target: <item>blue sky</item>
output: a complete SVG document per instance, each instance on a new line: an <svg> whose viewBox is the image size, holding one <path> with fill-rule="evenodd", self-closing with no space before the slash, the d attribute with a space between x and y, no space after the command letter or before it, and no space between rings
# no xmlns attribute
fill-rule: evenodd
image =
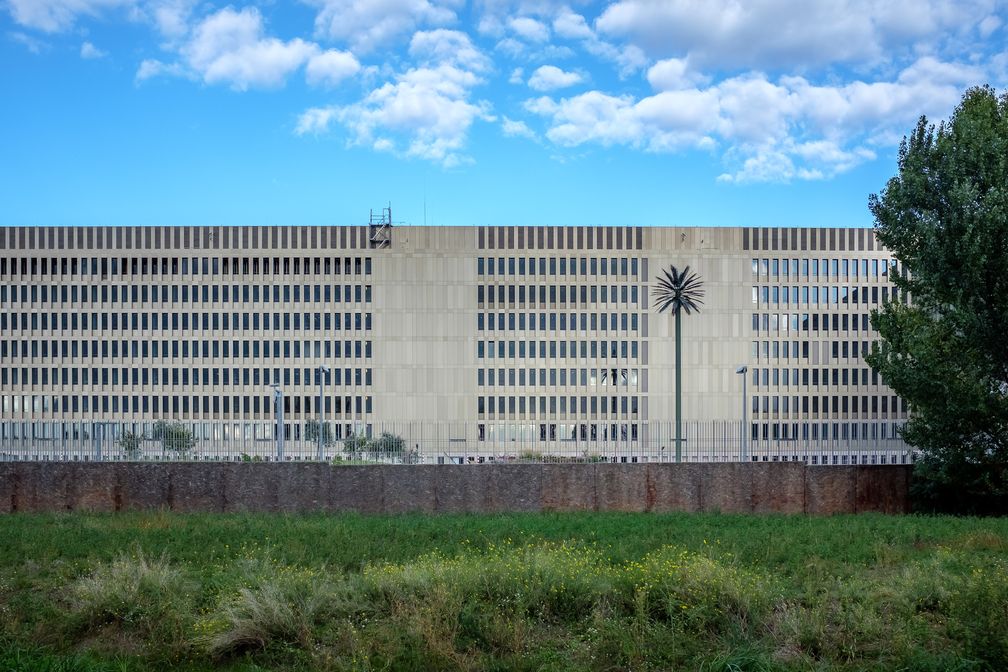
<svg viewBox="0 0 1008 672"><path fill-rule="evenodd" d="M1008 9L993 0L618 0L611 2L483 0L320 0L222 3L185 0L0 0L0 225L251 224L363 224L370 210L391 202L397 223L457 225L582 224L870 226L867 198L893 174L898 142L922 113L936 120L948 115L968 86L987 82L1002 91L1008 78Z"/></svg>

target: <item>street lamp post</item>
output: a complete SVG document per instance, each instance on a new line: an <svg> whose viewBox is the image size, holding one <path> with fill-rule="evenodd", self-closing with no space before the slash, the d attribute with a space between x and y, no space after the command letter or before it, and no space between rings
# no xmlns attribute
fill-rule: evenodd
<svg viewBox="0 0 1008 672"><path fill-rule="evenodd" d="M746 403L747 395L747 379L746 375L748 371L748 367L744 365L736 368L736 373L741 375L743 383L742 388L742 425L740 438L741 460L745 461L747 457L746 443L747 439L747 407Z"/></svg>
<svg viewBox="0 0 1008 672"><path fill-rule="evenodd" d="M324 418L323 393L323 373L327 378L330 374L330 368L324 365L320 365L317 370L319 385L318 418L318 451L317 460L323 461L323 430L324 426L323 422Z"/></svg>
<svg viewBox="0 0 1008 672"><path fill-rule="evenodd" d="M283 392L278 383L273 383L271 386L273 390L273 396L275 408L276 430L276 447L278 460L283 460L284 454L284 434L283 411Z"/></svg>

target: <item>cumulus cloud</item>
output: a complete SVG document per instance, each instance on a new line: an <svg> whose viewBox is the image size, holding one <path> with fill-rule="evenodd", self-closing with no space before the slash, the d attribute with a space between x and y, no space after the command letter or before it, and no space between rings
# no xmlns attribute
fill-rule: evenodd
<svg viewBox="0 0 1008 672"><path fill-rule="evenodd" d="M320 9L315 20L315 29L318 36L348 44L353 52L360 54L378 51L387 51L398 38L411 33L421 26L444 26L456 22L456 10L461 3L451 0L307 0L310 4Z"/></svg>
<svg viewBox="0 0 1008 672"><path fill-rule="evenodd" d="M19 31L12 31L7 34L9 39L22 45L30 52L34 54L40 54L43 50L48 49L49 45L43 41Z"/></svg>
<svg viewBox="0 0 1008 672"><path fill-rule="evenodd" d="M508 22L508 26L511 31L523 39L530 42L546 42L549 38L549 28L543 23L530 17L523 16L513 18Z"/></svg>
<svg viewBox="0 0 1008 672"><path fill-rule="evenodd" d="M709 78L691 69L687 59L671 58L659 61L650 67L646 74L647 79L655 90L672 90L688 88L707 82Z"/></svg>
<svg viewBox="0 0 1008 672"><path fill-rule="evenodd" d="M299 115L295 131L296 135L315 134L319 134L328 131L331 123L336 120L339 110L335 107L330 106L328 107L322 107L310 108Z"/></svg>
<svg viewBox="0 0 1008 672"><path fill-rule="evenodd" d="M288 74L301 66L319 51L317 46L298 38L285 42L275 38L264 37L262 16L255 7L247 7L238 12L229 7L210 15L194 28L192 40L182 50L189 65L208 83L229 83L235 90L244 90L250 87L276 87L283 84Z"/></svg>
<svg viewBox="0 0 1008 672"><path fill-rule="evenodd" d="M135 76L136 82L140 83L148 79L161 76L166 76L187 78L194 79L194 74L179 63L165 63L156 59L144 59L141 63Z"/></svg>
<svg viewBox="0 0 1008 672"><path fill-rule="evenodd" d="M583 16L565 8L564 10L553 19L553 30L559 36L566 39L587 39L592 38L594 34Z"/></svg>
<svg viewBox="0 0 1008 672"><path fill-rule="evenodd" d="M334 86L340 83L347 78L357 73L360 69L360 63L351 53L337 50L328 50L309 57L306 69L306 78L309 84L315 85Z"/></svg>
<svg viewBox="0 0 1008 672"><path fill-rule="evenodd" d="M567 72L553 65L546 65L540 67L534 71L528 82L529 87L538 91L548 91L572 86L582 81L582 76L575 72Z"/></svg>
<svg viewBox="0 0 1008 672"><path fill-rule="evenodd" d="M105 51L101 50L94 46L91 42L86 41L81 45L80 54L81 58L86 59L100 59L107 55Z"/></svg>
<svg viewBox="0 0 1008 672"><path fill-rule="evenodd" d="M298 119L296 131L299 135L326 132L335 121L347 128L350 143L427 160L449 167L470 161L464 149L470 127L478 120L494 121L488 102L472 100L472 90L483 82L481 72L489 67L489 61L472 44L466 35L451 30L419 31L411 41L410 52L420 63L393 76L391 80L372 90L359 102L343 106L331 106L306 110Z"/></svg>
<svg viewBox="0 0 1008 672"><path fill-rule="evenodd" d="M66 30L73 26L80 16L95 16L108 9L134 6L135 0L7 0L7 4L13 20L20 25L52 33Z"/></svg>
<svg viewBox="0 0 1008 672"><path fill-rule="evenodd" d="M422 63L451 63L461 67L480 72L490 69L490 60L476 48L467 34L459 31L443 29L429 31L420 31L414 34L410 42L409 54Z"/></svg>
<svg viewBox="0 0 1008 672"><path fill-rule="evenodd" d="M523 121L519 120L512 120L505 116L502 120L502 130L505 135L511 137L523 137L534 140L537 139L536 133Z"/></svg>
<svg viewBox="0 0 1008 672"><path fill-rule="evenodd" d="M339 120L347 126L357 144L370 145L380 141L403 151L406 155L426 159L450 167L468 160L462 152L469 128L478 119L492 120L488 104L470 102L470 90L481 81L476 75L449 64L442 64L437 66L411 69L372 91L359 103L341 108L338 113ZM403 136L407 139L401 147L389 135Z"/></svg>
<svg viewBox="0 0 1008 672"><path fill-rule="evenodd" d="M868 63L882 58L900 46L935 43L952 34L991 27L990 21L984 25L992 7L990 0L921 0L910 5L882 0L845 0L834 2L789 2L769 1L739 3L734 0L680 0L673 2L654 2L650 0L618 0L606 8L596 21L596 30L611 37L627 39L644 50L652 58L687 55L697 66L728 69L749 68L770 69L788 67L808 68L831 63Z"/></svg>
<svg viewBox="0 0 1008 672"><path fill-rule="evenodd" d="M189 20L196 0L156 0L148 5L147 10L149 18L154 24L162 35L173 40L181 38L189 31Z"/></svg>
<svg viewBox="0 0 1008 672"><path fill-rule="evenodd" d="M525 109L548 119L547 139L557 144L570 147L593 143L605 146L625 145L653 152L667 152L693 148L711 150L724 145L724 160L735 167L720 177L724 181L740 182L827 178L874 158L876 146L892 145L923 111L933 118L943 117L955 106L964 87L977 82L981 73L972 66L940 62L925 56L903 70L893 82L857 82L839 85L817 85L796 76L773 81L758 73L729 78L708 87L682 87L678 64L663 66L669 70L653 72L651 79L663 85L667 76L677 85L642 98L592 91L558 100L546 96L526 101Z"/></svg>

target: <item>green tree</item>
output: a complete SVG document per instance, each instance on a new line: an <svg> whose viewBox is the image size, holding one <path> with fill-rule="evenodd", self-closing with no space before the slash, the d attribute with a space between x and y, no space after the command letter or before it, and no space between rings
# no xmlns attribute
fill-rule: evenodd
<svg viewBox="0 0 1008 672"><path fill-rule="evenodd" d="M402 460L406 453L405 442L403 438L397 435L387 432L382 432L380 436L372 442L371 450L381 455Z"/></svg>
<svg viewBox="0 0 1008 672"><path fill-rule="evenodd" d="M152 434L153 440L161 442L162 450L167 450L184 454L196 446L196 440L189 428L179 422L169 422L162 420L154 423Z"/></svg>
<svg viewBox="0 0 1008 672"><path fill-rule="evenodd" d="M898 156L898 172L869 203L879 240L890 249L903 268L890 275L896 297L871 315L880 340L866 360L909 405L910 417L902 433L905 440L922 451L914 491L919 506L974 512L1006 512L1008 499L1005 464L1008 459L1008 125L1008 95L998 96L990 87L969 89L949 120L936 127L922 117L910 137L903 139Z"/></svg>
<svg viewBox="0 0 1008 672"><path fill-rule="evenodd" d="M358 434L351 434L344 439L344 452L352 459L360 459L365 451L369 450L371 442L365 434L362 433Z"/></svg>
<svg viewBox="0 0 1008 672"><path fill-rule="evenodd" d="M134 457L138 455L140 450L142 438L135 432L128 430L120 435L116 440L116 445L129 457Z"/></svg>
<svg viewBox="0 0 1008 672"><path fill-rule="evenodd" d="M682 344L682 313L688 315L693 311L699 312L699 307L702 303L703 292L701 279L697 273L690 271L690 267L686 265L681 274L673 264L663 275L659 274L655 290L656 308L660 314L670 308L675 321L676 352L675 357L675 432L676 462L681 461L682 447L681 412Z"/></svg>

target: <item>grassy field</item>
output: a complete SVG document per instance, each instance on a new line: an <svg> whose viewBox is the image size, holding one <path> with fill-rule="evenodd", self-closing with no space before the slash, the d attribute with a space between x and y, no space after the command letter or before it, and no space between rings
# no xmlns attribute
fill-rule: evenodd
<svg viewBox="0 0 1008 672"><path fill-rule="evenodd" d="M0 517L0 670L494 670L865 670L1008 670L1008 519L858 516L823 518L768 516L603 514L401 517L237 515L185 515L156 513L104 515L13 515Z"/></svg>

